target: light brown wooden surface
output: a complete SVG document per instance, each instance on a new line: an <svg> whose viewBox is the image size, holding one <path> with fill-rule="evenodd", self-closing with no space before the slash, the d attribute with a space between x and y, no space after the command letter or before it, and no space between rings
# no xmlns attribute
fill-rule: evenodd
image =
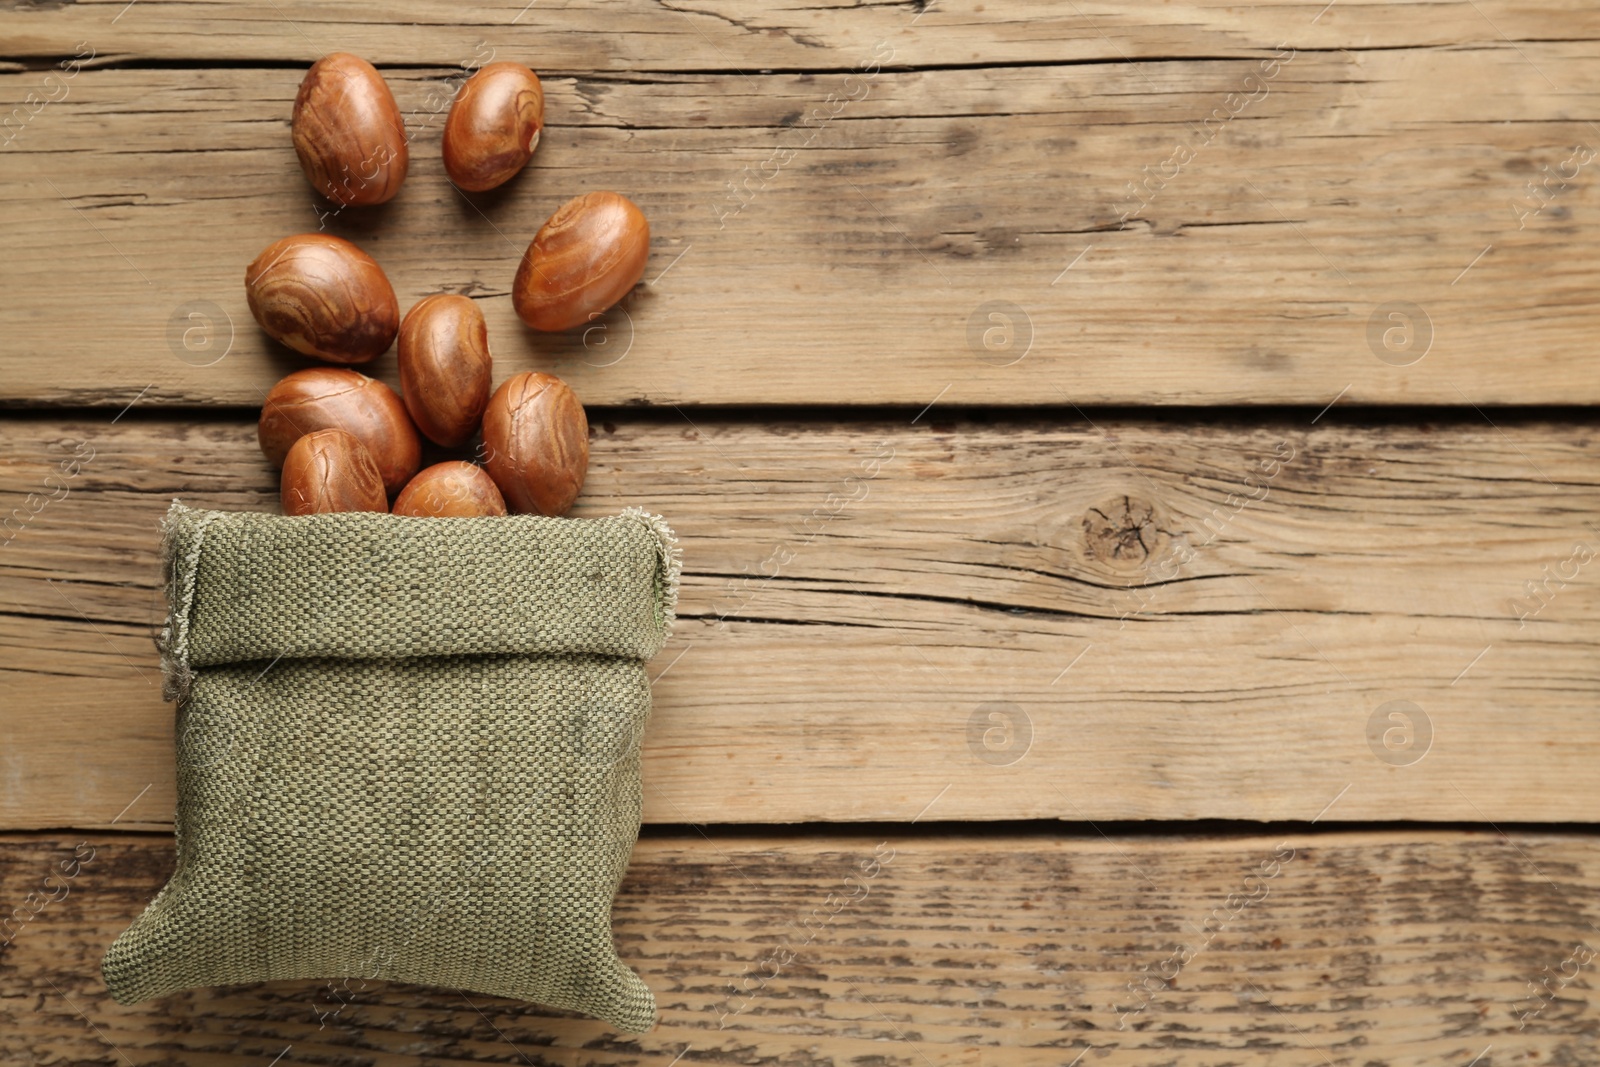
<svg viewBox="0 0 1600 1067"><path fill-rule="evenodd" d="M70 4L19 5L6 13L9 57L72 55L72 43L93 35L106 39L102 54L121 60L297 60L335 50L356 50L377 63L456 63L484 40L538 57L537 67L622 72L668 70L839 69L841 52L866 51L886 36L908 52L907 62L932 65L1012 65L1018 63L1254 54L1285 39L1304 48L1421 48L1600 36L1600 14L1581 0L1449 0L1428 4L1354 2L1286 4L1265 0L1196 0L1152 6L999 0L963 2L860 4L845 0L755 11L735 0L659 3L605 0L580 5L498 0L473 5L469 18L449 0L407 0L391 7L392 18L376 18L358 1L275 0L263 9L241 4L194 4L176 0L91 0Z"/></svg>
<svg viewBox="0 0 1600 1067"><path fill-rule="evenodd" d="M522 1002L379 982L361 990L319 1031L317 1013L339 1006L323 983L285 982L188 992L129 1008L111 1002L98 972L99 957L171 871L170 842L118 833L86 836L94 855L61 902L45 906L0 956L0 1052L8 1063L267 1065L354 1063L383 1067L484 1062L543 1064L756 1064L1033 1067L1329 1065L1333 1067L1423 1067L1593 1063L1595 905L1600 856L1588 834L1391 831L1358 834L1298 832L1217 840L1030 836L930 836L910 827L871 836L704 838L692 833L641 841L614 911L619 952L655 992L662 1017L652 1033L625 1039L599 1023L553 1015ZM0 903L20 905L80 838L10 837L0 844ZM876 855L890 858L867 880L860 866Z"/></svg>
<svg viewBox="0 0 1600 1067"><path fill-rule="evenodd" d="M1600 237L1597 184L1575 151L1600 151L1600 86L1586 8L1557 6L1536 23L1495 8L1336 5L1311 26L1312 10L1167 7L1117 31L1069 4L1044 17L932 10L886 46L906 69L850 77L873 56L879 22L911 19L905 6L824 10L798 17L839 26L840 43L814 47L658 6L617 7L620 33L541 49L489 22L461 28L483 44L454 55L444 34L379 25L340 35L326 6L294 30L270 8L248 16L267 52L309 58L335 46L447 64L522 56L547 73L549 125L530 169L503 191L469 200L446 183L437 153L451 67L408 67L387 72L414 134L412 175L395 203L326 217L294 162L287 121L302 66L81 70L0 155L0 331L6 337L0 403L254 405L273 380L304 361L267 341L248 316L242 268L273 239L322 226L362 243L387 269L405 307L429 291L467 291L481 301L501 368L556 370L596 404L1005 404L1422 403L1597 403L1600 382L1590 356L1600 267L1580 250ZM588 335L534 336L514 319L507 290L522 249L558 203L596 187L634 196L653 223L648 282ZM184 8L142 0L89 44L106 61L193 54L186 37L164 26ZM0 16L18 56L46 46L101 4ZM722 56L717 72L657 73L600 62L594 47L623 55L641 41L688 69ZM212 304L210 349L186 353L180 341L195 301ZM0 73L0 99L25 100L51 67ZM1303 23L1299 47L1264 80L1260 68L1286 34L1280 19ZM1169 174L1141 213L1128 187ZM534 7L528 14L563 25L595 15ZM1403 351L1382 360L1372 342L1392 326ZM260 56L249 36L214 45L229 55ZM1421 310L1393 323L1380 308L1396 300ZM1542 211L1526 188L1553 173ZM736 34L749 53L714 44L710 34ZM1502 41L1493 26L1542 39ZM372 366L393 381L392 354ZM1195 157L1169 164L1181 142Z"/></svg>
<svg viewBox="0 0 1600 1067"><path fill-rule="evenodd" d="M0 869L0 915L14 914L80 839L99 849L66 900L45 906L0 953L0 1060L7 1064L772 1064L784 1067L1492 1067L1594 1063L1595 836L1600 748L1600 466L1591 406L1599 401L1596 239L1600 138L1600 9L1587 0L1104 4L1020 0L760 6L722 0L354 4L53 0L0 7L0 143L0 259L0 409L0 450L0 660L0 832ZM97 960L171 871L172 710L158 700L156 523L170 498L230 510L275 507L276 481L253 445L253 409L274 379L306 363L263 340L242 299L242 268L270 240L320 224L375 254L407 305L430 291L466 291L486 312L499 380L526 368L560 373L591 407L596 438L582 516L640 504L669 517L687 560L679 633L657 661L644 771L647 827L616 909L619 949L658 994L663 1023L638 1041L511 1001L396 985L371 989L319 1031L314 982L198 991L127 1009L108 1000ZM353 50L382 66L414 133L412 174L396 203L323 217L294 161L287 117L303 69L331 50ZM587 336L536 337L516 323L506 291L521 249L559 202L595 187L633 195L654 227L647 283ZM526 61L545 77L549 123L532 168L500 193L466 199L442 180L439 128L462 63ZM864 898L825 918L879 842L896 851ZM1401 352L1383 350L1387 306L1428 321ZM1249 874L1286 846L1295 856L1236 914ZM1166 171L1165 184L1136 215L1129 184ZM1287 823L1242 836L1207 818ZM1206 941L1170 983L1166 962ZM94 457L61 478L78 441ZM365 369L394 383L392 354ZM57 64L93 54L70 80Z"/></svg>
<svg viewBox="0 0 1600 1067"><path fill-rule="evenodd" d="M641 505L666 515L681 535L686 565L678 631L653 665L656 707L645 741L646 818L653 822L763 822L946 819L1310 819L1339 795L1331 819L1590 820L1597 800L1600 598L1586 557L1600 550L1600 444L1587 429L1545 421L1345 424L1330 416L1249 426L1072 415L992 426L933 413L903 422L746 422L674 415L597 419L581 516ZM119 420L32 418L0 422L0 510L22 506L81 440L95 455L0 553L0 631L9 708L0 723L7 773L0 827L102 826L148 784L137 825L165 825L172 809L171 709L162 703L151 631L160 624L156 525L170 498L228 510L275 508L276 483L248 424L128 417ZM1397 707L1422 731L1407 740Z"/></svg>

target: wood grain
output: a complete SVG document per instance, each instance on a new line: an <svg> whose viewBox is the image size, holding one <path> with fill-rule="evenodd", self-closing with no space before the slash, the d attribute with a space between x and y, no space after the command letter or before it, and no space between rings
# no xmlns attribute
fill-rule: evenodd
<svg viewBox="0 0 1600 1067"><path fill-rule="evenodd" d="M1396 403L1597 403L1600 383L1589 358L1600 265L1571 251L1600 238L1600 195L1587 154L1599 150L1600 73L1587 40L1501 41L1293 52L1263 81L1260 58L1198 58L860 72L850 53L832 54L833 73L546 73L548 127L532 166L500 193L468 199L445 181L437 150L451 71L441 67L390 69L390 80L414 134L412 175L395 203L328 216L297 169L286 126L300 68L81 70L0 155L0 285L8 358L0 369L0 404L249 404L302 359L266 340L247 313L242 268L273 239L322 226L363 245L385 266L405 307L429 292L462 291L480 300L501 368L556 370L590 403L615 404L1035 404ZM552 337L531 334L514 319L508 288L520 254L537 228L566 198L597 187L622 190L645 208L655 240L644 286L594 328ZM45 75L36 68L0 75L0 99L25 99ZM1573 38L1595 15L1562 8L1540 36ZM373 370L393 382L394 360L384 356ZM158 15L141 2L123 22Z"/></svg>
<svg viewBox="0 0 1600 1067"><path fill-rule="evenodd" d="M4 58L71 56L79 39L95 40L99 54L115 61L310 60L330 50L356 51L378 64L455 63L487 42L525 57L536 69L586 69L618 72L840 68L844 56L867 53L879 39L892 39L914 65L956 65L1254 55L1284 39L1302 48L1417 48L1600 36L1600 16L1582 0L1444 0L1426 5L1395 3L1282 4L1268 0L1193 0L1156 6L1015 0L865 3L841 0L753 11L736 0L702 0L649 3L638 0L599 0L579 6L496 0L473 5L470 14L446 0L411 0L395 6L396 17L378 19L356 1L276 0L264 8L239 4L194 5L175 0L82 0L72 3L13 4L4 13Z"/></svg>
<svg viewBox="0 0 1600 1067"><path fill-rule="evenodd" d="M757 9L731 0L405 3L26 0L0 6L0 407L55 409L0 417L0 829L79 828L0 836L0 915L31 914L48 875L80 840L97 850L81 877L0 947L0 1062L55 1064L781 1064L787 1067L1215 1067L1587 1064L1593 1060L1596 837L1549 824L1593 822L1597 808L1600 494L1592 420L1528 418L1494 404L1600 404L1593 359L1600 197L1587 155L1600 148L1600 9L1585 0L1332 3L845 2ZM572 382L594 416L593 461L581 516L641 504L675 523L688 555L679 631L651 668L657 707L645 741L646 829L616 908L619 949L658 994L663 1023L640 1040L512 1001L389 984L366 989L319 1030L332 995L316 982L229 987L125 1009L105 995L98 958L171 873L171 709L158 696L156 522L173 495L199 507L274 509L276 480L254 447L251 408L299 359L263 339L242 300L242 268L269 241L320 226L361 243L386 267L404 306L433 291L465 292L486 311L499 374L550 369ZM312 58L352 50L382 66L412 130L413 173L395 204L326 216L296 167L286 125L295 87ZM541 339L515 322L507 289L522 247L561 201L611 187L644 205L656 238L646 284L590 332ZM463 64L526 61L544 76L550 122L532 167L503 192L467 199L443 180L438 136ZM1291 820L1259 834L1134 833L1110 820ZM1328 830L1339 820L1543 821L1544 830ZM1443 406L1438 420L1417 413L1345 419L1348 404ZM891 855L860 899L835 910L873 855ZM763 415L773 405L895 405L841 420L840 408ZM1095 405L1195 405L1160 418L1102 413ZM1302 405L1302 416L1213 413L1221 405ZM959 820L1066 819L1060 826L959 827ZM951 417L979 405L1050 410ZM702 823L838 823L697 830Z"/></svg>
<svg viewBox="0 0 1600 1067"><path fill-rule="evenodd" d="M1342 424L1337 416L1245 426L1178 420L946 421L937 410L907 422L722 421L678 415L595 414L590 476L576 515L602 515L636 504L667 515L681 535L687 563L678 631L654 665L656 707L645 745L646 819L657 823L963 819L1310 819L1335 800L1330 819L1590 821L1597 804L1600 601L1592 558L1600 544L1599 442L1587 426L1539 421ZM275 482L247 424L132 416L117 421L35 418L0 421L0 514L46 503L0 552L0 672L9 693L0 731L7 786L0 798L0 827L102 826L148 787L123 824L166 826L173 807L169 708L161 703L151 631L159 623L157 521L174 495L195 506L274 510ZM65 455L94 449L75 477L50 481Z"/></svg>
<svg viewBox="0 0 1600 1067"><path fill-rule="evenodd" d="M1387 831L1192 838L932 835L894 826L872 836L658 837L641 841L614 910L618 950L655 991L662 1015L655 1031L627 1040L598 1024L508 1000L375 981L337 1001L322 982L286 982L187 992L129 1008L111 1002L98 972L99 956L158 888L173 864L168 839L102 832L82 839L94 852L64 899L41 910L0 956L0 1048L8 1063L262 1065L353 1062L381 1067L485 1062L543 1064L750 1064L1059 1067L1073 1061L1094 1067L1321 1064L1344 1067L1589 1063L1600 1030L1593 999L1600 852L1589 834ZM11 837L0 843L0 904L19 906L81 838Z"/></svg>

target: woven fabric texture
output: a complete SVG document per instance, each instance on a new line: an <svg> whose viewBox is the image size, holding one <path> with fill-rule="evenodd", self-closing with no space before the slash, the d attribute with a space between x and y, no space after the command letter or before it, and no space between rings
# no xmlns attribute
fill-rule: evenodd
<svg viewBox="0 0 1600 1067"><path fill-rule="evenodd" d="M651 706L644 661L661 648L673 621L679 561L671 531L660 519L637 510L593 521L521 516L471 519L422 519L363 513L290 517L198 511L175 503L166 520L164 546L171 611L161 642L167 691L177 701L177 867L169 883L107 953L101 966L112 996L127 1004L191 987L285 979L328 979L323 1008L332 1011L369 979L395 980L505 996L583 1012L631 1033L647 1030L656 1019L652 993L615 953L610 910L640 827L639 744Z"/></svg>

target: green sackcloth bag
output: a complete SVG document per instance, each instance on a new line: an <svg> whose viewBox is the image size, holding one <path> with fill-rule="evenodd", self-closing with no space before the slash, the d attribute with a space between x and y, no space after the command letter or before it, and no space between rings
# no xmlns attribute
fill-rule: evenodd
<svg viewBox="0 0 1600 1067"><path fill-rule="evenodd" d="M360 512L293 517L194 510L174 502L164 524L163 553L171 610L160 641L166 697L177 702L177 868L166 886L104 956L102 971L114 999L128 1004L187 988L283 979L394 980L516 998L583 1012L633 1033L655 1022L654 996L615 952L610 909L641 826L639 743L651 706L644 662L661 649L673 622L680 556L666 522L635 508L610 518L414 518ZM350 998L333 987L316 1002L330 1009Z"/></svg>

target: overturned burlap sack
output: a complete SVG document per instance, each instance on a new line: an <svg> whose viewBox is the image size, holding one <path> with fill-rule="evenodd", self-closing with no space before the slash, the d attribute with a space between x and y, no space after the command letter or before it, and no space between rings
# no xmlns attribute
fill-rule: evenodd
<svg viewBox="0 0 1600 1067"><path fill-rule="evenodd" d="M634 1033L648 1029L656 1018L653 995L614 950L610 909L640 827L639 743L651 704L644 662L661 649L673 620L679 565L673 534L662 520L634 508L614 518L415 518L359 513L291 517L193 510L174 503L165 523L163 548L171 610L161 641L166 688L177 708L177 866L170 882L104 956L103 973L114 998L127 1004L191 987L282 979L329 979L319 1012L329 1014L372 978L458 988L580 1011Z"/></svg>

